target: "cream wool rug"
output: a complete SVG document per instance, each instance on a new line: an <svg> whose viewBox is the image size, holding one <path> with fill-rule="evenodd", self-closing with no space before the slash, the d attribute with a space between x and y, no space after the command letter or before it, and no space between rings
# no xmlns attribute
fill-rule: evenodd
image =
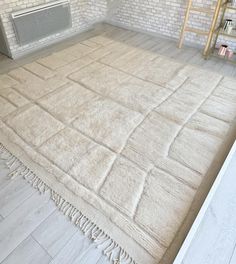
<svg viewBox="0 0 236 264"><path fill-rule="evenodd" d="M10 169L10 177L24 177L41 192L50 191L53 199L59 208L63 212L96 243L104 249L104 253L115 263L127 264L132 263L148 264L169 263L165 258L182 231L200 185L215 165L223 162L222 152L226 143L234 138L233 130L236 113L236 80L223 77L216 73L204 71L195 67L182 64L157 54L158 46L155 40L143 35L126 33L127 38L125 42L121 42L125 34L122 30L115 39L105 35L95 37L16 69L0 76L0 127L1 155Z"/></svg>

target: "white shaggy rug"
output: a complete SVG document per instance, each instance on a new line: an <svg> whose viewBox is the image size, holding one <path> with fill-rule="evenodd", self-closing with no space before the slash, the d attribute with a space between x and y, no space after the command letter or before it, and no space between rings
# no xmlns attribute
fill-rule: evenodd
<svg viewBox="0 0 236 264"><path fill-rule="evenodd" d="M155 40L139 34L131 36L124 42L120 41L125 34L122 30L116 39L103 35L95 37L16 69L0 77L0 129L1 155L11 170L10 177L24 177L39 191L49 191L58 207L96 243L104 248L104 253L115 263L127 264L132 263L148 264L167 263L163 259L168 253L186 222L198 189L204 179L212 170L213 164L220 164L223 160L222 152L227 141L233 140L233 122L236 115L236 80L223 77L216 73L204 71L192 66L187 66L157 54L158 46Z"/></svg>

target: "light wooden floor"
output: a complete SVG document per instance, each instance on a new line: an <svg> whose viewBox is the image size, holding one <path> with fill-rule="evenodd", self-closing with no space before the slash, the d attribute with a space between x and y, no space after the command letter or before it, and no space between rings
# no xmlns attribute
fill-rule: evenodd
<svg viewBox="0 0 236 264"><path fill-rule="evenodd" d="M193 47L185 46L181 49L177 49L177 41L158 37L150 36L150 38L156 39L159 46L159 49L157 53L184 63L201 66L199 67L209 70L215 71L223 75L236 78L236 65L229 62L224 61L214 57L206 61L202 56L202 50ZM115 38L115 33L118 28L107 24L100 24L92 30L89 31L62 42L43 49L25 57L14 61L0 54L0 73L5 73L12 69L33 61L43 56L49 55L57 50L61 50L78 42L86 39L92 36L104 34L108 33L112 31ZM133 32L135 34L145 35L141 33ZM130 31L126 30L127 34L130 34Z"/></svg>
<svg viewBox="0 0 236 264"><path fill-rule="evenodd" d="M67 218L58 211L53 202L49 199L49 195L41 195L21 178L12 180L7 177L8 170L2 161L0 161L0 263L5 264L78 264L108 264L109 262L99 249L95 248L88 238L83 235Z"/></svg>
<svg viewBox="0 0 236 264"><path fill-rule="evenodd" d="M40 195L22 179L7 180L7 170L4 165L0 160L0 263L5 264L14 264L18 263L27 264L45 264L49 263L54 264L103 264L110 263L102 254L101 249L97 249L90 243L89 239L83 236L56 208L47 195ZM210 69L221 73L228 76L236 77L236 66L227 64L217 59L206 61L202 58L199 50L189 47L179 50L176 46L175 41L170 41L166 39L158 39L159 53L168 57L187 63L201 66L203 68ZM64 48L76 42L87 38L92 35L101 34L112 31L117 32L115 27L105 25L94 30L57 45L50 47L25 58L14 61L0 55L0 73L6 72L14 68L34 60L42 56L49 54L53 51ZM141 33L132 33L136 35Z"/></svg>

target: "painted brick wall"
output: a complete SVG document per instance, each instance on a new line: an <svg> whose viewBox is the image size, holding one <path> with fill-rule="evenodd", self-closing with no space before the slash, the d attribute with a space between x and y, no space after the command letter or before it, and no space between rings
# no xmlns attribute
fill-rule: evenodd
<svg viewBox="0 0 236 264"><path fill-rule="evenodd" d="M37 47L41 44L51 41L59 37L68 36L79 31L84 30L94 23L104 20L105 18L109 21L118 25L135 29L163 35L174 38L178 38L183 21L187 0L102 0L70 0L71 4L73 27L65 32L42 39L40 42L34 43L20 47L17 43L10 18L10 14L11 12L34 6L52 1L53 0L0 0L0 12L7 35L12 53L18 53L32 48ZM206 14L199 15L199 13L191 14L190 25L197 28L206 29L210 28L210 17ZM205 37L200 36L190 33L186 34L186 41L199 45L203 45L205 42ZM216 0L193 0L198 6L207 7L215 4ZM221 38L219 44L227 42L230 46L235 47L232 41L228 40L228 42ZM227 16L228 17L234 17L236 22L236 18L235 13Z"/></svg>
<svg viewBox="0 0 236 264"><path fill-rule="evenodd" d="M114 0L110 3L110 7L108 21L122 26L134 28L138 30L147 31L151 33L155 33L175 38L179 38L181 27L183 23L187 2L187 0L131 0L133 1L125 0ZM210 28L211 18L208 14L191 13L189 25L196 28L208 30ZM198 45L202 45L205 43L206 37L197 35L193 33L186 33L186 41ZM217 0L193 0L196 6L205 7L215 6ZM227 42L232 45L231 41ZM236 20L236 16L234 16L235 22ZM221 42L225 42L225 40L221 40ZM233 16L229 14L228 17Z"/></svg>
<svg viewBox="0 0 236 264"><path fill-rule="evenodd" d="M10 48L13 55L32 48L37 47L41 44L47 43L60 37L66 36L83 30L87 28L93 24L99 21L104 20L106 15L107 9L107 0L71 0L72 24L72 28L62 33L56 34L52 36L43 39L39 42L28 44L23 46L19 46L17 42L10 17L10 15L12 12L46 3L52 0L0 0L0 15L2 19L3 25L6 32Z"/></svg>

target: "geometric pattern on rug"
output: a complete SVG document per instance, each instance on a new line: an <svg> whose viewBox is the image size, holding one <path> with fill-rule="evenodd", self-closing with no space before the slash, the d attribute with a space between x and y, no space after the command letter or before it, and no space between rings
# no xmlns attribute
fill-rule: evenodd
<svg viewBox="0 0 236 264"><path fill-rule="evenodd" d="M124 30L119 30L114 40L107 34L95 37L16 69L0 76L0 113L2 133L12 142L20 147L31 159L54 175L55 183L59 182L64 185L65 192L72 192L99 211L111 225L117 226L127 239L120 238L120 243L134 258L139 263L159 263L181 226L190 208L197 190L223 143L236 115L236 80L221 76L217 73L206 71L190 65L185 65L158 54L156 39L139 34L128 36L124 43L118 39L124 40ZM99 222L95 215L93 222ZM108 235L113 236L112 229Z"/></svg>

